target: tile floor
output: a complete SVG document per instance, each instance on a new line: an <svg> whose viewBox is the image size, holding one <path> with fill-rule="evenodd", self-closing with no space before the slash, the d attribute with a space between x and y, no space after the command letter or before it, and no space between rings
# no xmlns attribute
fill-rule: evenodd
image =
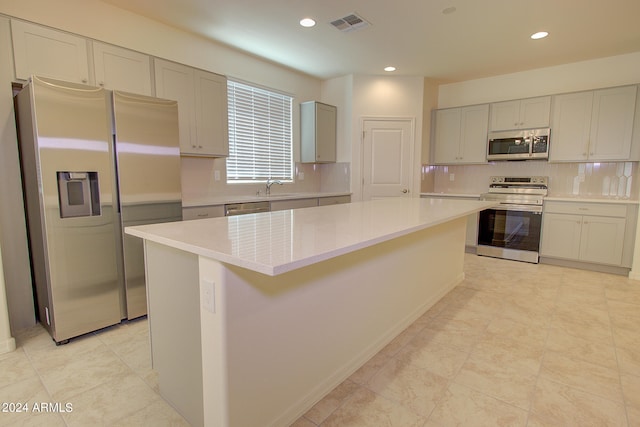
<svg viewBox="0 0 640 427"><path fill-rule="evenodd" d="M640 283L624 277L544 265L535 265L466 255L466 280L359 370L294 423L293 427L464 426L640 426ZM157 394L157 379L150 367L147 320L128 322L78 339L57 348L39 325L17 335L18 351L0 356L0 402L28 402L31 410L36 402L72 404L72 413L33 413L0 412L0 426L179 426L188 424Z"/></svg>

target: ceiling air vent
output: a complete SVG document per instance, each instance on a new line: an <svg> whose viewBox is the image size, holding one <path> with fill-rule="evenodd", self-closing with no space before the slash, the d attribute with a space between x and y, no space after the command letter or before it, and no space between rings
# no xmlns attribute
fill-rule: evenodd
<svg viewBox="0 0 640 427"><path fill-rule="evenodd" d="M330 23L337 29L343 32L350 32L362 29L372 25L363 18L354 13L351 14L346 16L335 20Z"/></svg>

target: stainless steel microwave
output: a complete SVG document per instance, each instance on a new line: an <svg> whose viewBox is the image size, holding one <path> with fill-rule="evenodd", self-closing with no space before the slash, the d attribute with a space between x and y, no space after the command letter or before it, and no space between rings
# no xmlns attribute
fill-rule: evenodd
<svg viewBox="0 0 640 427"><path fill-rule="evenodd" d="M540 159L548 159L550 128L538 128L533 129L505 131L489 133L488 139L487 160L517 160Z"/></svg>

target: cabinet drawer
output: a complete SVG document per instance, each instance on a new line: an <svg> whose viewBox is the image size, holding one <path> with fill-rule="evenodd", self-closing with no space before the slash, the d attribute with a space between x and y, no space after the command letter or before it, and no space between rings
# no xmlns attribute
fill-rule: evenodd
<svg viewBox="0 0 640 427"><path fill-rule="evenodd" d="M214 205L216 206L193 207L183 208L183 220L206 219L204 218L224 217L224 205Z"/></svg>
<svg viewBox="0 0 640 427"><path fill-rule="evenodd" d="M627 206L622 204L592 203L583 203L563 202L549 201L544 203L544 213L551 213L572 214L585 215L595 215L602 216L626 218L627 214Z"/></svg>

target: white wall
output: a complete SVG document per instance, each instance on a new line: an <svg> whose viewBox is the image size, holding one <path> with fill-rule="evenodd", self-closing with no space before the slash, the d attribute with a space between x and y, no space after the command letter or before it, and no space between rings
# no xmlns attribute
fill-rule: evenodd
<svg viewBox="0 0 640 427"><path fill-rule="evenodd" d="M0 355L15 350L15 340L11 335L7 306L7 302L5 288L4 274L2 261L2 252L0 247Z"/></svg>
<svg viewBox="0 0 640 427"><path fill-rule="evenodd" d="M352 129L351 138L352 148L351 153L351 187L354 200L361 200L362 164L362 119L369 117L398 118L410 118L415 120L413 161L414 179L412 186L415 196L420 190L420 166L422 146L423 118L423 93L424 81L423 77L370 76L356 75L353 80L353 88L351 124Z"/></svg>
<svg viewBox="0 0 640 427"><path fill-rule="evenodd" d="M10 311L10 324L14 332L31 326L35 323L32 291L22 193L11 83L13 75L12 53L10 39L9 20L0 16L0 244L3 250L4 277L6 284L6 297L10 306L16 307ZM0 318L4 315L0 306Z"/></svg>
<svg viewBox="0 0 640 427"><path fill-rule="evenodd" d="M580 62L481 79L443 85L439 86L438 108L445 108L554 94L630 84L640 83L640 51L635 53Z"/></svg>
<svg viewBox="0 0 640 427"><path fill-rule="evenodd" d="M352 126L351 117L353 113L353 76L350 75L323 81L321 91L321 101L336 106L338 111L337 132L337 162L349 162L352 156L351 152L352 148L351 140L352 132Z"/></svg>

